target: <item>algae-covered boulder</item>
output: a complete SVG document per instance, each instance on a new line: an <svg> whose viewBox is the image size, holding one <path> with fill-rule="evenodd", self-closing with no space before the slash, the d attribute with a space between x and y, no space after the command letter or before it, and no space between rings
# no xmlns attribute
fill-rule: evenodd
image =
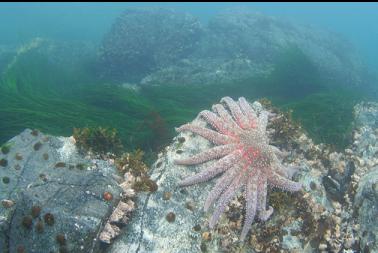
<svg viewBox="0 0 378 253"><path fill-rule="evenodd" d="M0 157L1 162L0 169L0 252L99 252L101 246L97 238L103 227L105 222L120 198L121 189L112 176L116 169L108 161L89 159L78 153L72 138L49 136L35 130L26 129L22 133L8 141L3 147Z"/></svg>
<svg viewBox="0 0 378 253"><path fill-rule="evenodd" d="M378 223L376 218L378 214L377 204L378 202L378 155L378 103L372 102L364 102L355 106L354 112L356 120L356 130L354 131L353 152L352 158L353 158L356 168L352 179L352 183L355 193L353 205L355 210L356 220L356 224L358 224L358 228L356 232L360 241L359 249L362 252L378 252Z"/></svg>
<svg viewBox="0 0 378 253"><path fill-rule="evenodd" d="M126 78L130 81L137 80L149 73L163 67L173 65L180 59L186 58L194 49L202 33L202 28L197 19L187 14L174 11L170 9L155 8L137 9L139 8L125 10L117 19L110 30L106 35L103 41L100 51L102 64L108 71L109 76L118 79Z"/></svg>
<svg viewBox="0 0 378 253"><path fill-rule="evenodd" d="M200 136L185 131L174 138L172 143L160 154L158 159L151 167L151 177L158 185L157 191L149 193L139 193L134 212L132 218L126 226L123 233L114 242L109 251L110 253L125 252L133 253L140 252L187 252L271 252L282 248L286 252L304 252L304 248L310 252L316 252L320 236L317 228L330 226L330 221L322 221L321 214L328 215L333 212L332 204L326 197L325 189L321 184L321 178L325 175L326 171L317 157L312 160L308 160L303 157L305 146L309 149L321 149L316 146L304 135L292 137L296 139L300 147L292 148L286 145L287 151L291 152L290 158L284 161L285 165L298 165L302 167L295 179L303 184L304 190L294 194L285 192L270 190L269 205L274 206L275 211L271 218L266 222L255 221L249 234L244 242L240 241L240 235L244 219L244 200L242 194L235 198L228 206L219 223L214 229L210 229L208 223L213 210L207 213L203 211L204 203L216 180L181 188L177 185L183 178L194 174L215 161L210 162L196 166L180 166L175 164L174 160L189 157L211 147L211 143ZM201 126L205 126L206 122L198 116L192 123ZM275 128L274 122L269 127L270 131ZM261 108L261 104L255 103L255 108Z"/></svg>
<svg viewBox="0 0 378 253"><path fill-rule="evenodd" d="M378 214L378 210L377 206L378 200L378 167L375 167L368 173L361 178L358 187L357 193L355 197L355 206L357 210L358 216L358 222L360 225L359 235L360 239L360 247L361 251L366 252L378 252L378 219L377 221Z"/></svg>
<svg viewBox="0 0 378 253"><path fill-rule="evenodd" d="M182 85L203 84L216 84L241 80L261 75L270 75L277 64L289 65L285 71L292 72L291 78L300 72L316 75L322 78L323 83L332 86L360 86L364 84L365 74L362 61L356 51L348 40L337 34L326 30L291 22L259 13L247 8L226 10L210 18L208 24L202 24L192 16L167 9L158 9L154 8L142 9L128 9L117 18L109 32L104 36L100 51L101 61L99 69L106 75L118 82L130 82L143 85L170 84ZM290 59L296 63L300 60L302 62L290 67ZM306 85L311 85L314 80L305 79Z"/></svg>
<svg viewBox="0 0 378 253"><path fill-rule="evenodd" d="M211 19L207 28L207 32L199 47L198 56L211 58L228 59L248 59L255 63L270 65L288 48L293 47L298 49L309 59L321 76L335 84L337 83L348 86L355 86L361 84L362 74L362 65L361 60L353 47L345 38L329 31L288 21L283 18L274 17L253 11L249 9L234 8L220 13Z"/></svg>

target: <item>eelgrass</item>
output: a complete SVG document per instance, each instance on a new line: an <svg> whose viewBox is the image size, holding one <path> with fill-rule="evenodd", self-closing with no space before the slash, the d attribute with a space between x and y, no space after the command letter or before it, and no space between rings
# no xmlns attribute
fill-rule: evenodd
<svg viewBox="0 0 378 253"><path fill-rule="evenodd" d="M167 143L174 134L174 128L193 119L199 111L210 107L224 96L238 97L243 96L252 101L262 97L268 97L276 105L284 109L293 109L293 117L300 121L315 141L328 143L340 148L347 145L347 138L351 130L352 110L353 104L362 98L362 94L342 90L330 91L315 67L307 57L296 48L290 48L277 58L275 69L270 76L259 76L230 83L206 85L201 84L189 86L175 85L149 86L137 91L114 85L106 84L93 77L96 76L83 67L65 69L64 66L54 66L47 58L32 51L19 56L13 65L2 74L0 84L0 143L4 142L26 128L37 129L50 134L67 136L72 135L73 128L96 127L100 126L117 129L126 151L139 147L145 149L156 149Z"/></svg>

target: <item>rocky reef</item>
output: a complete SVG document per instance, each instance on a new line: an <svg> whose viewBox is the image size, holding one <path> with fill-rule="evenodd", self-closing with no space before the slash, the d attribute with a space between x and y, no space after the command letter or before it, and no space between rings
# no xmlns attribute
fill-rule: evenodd
<svg viewBox="0 0 378 253"><path fill-rule="evenodd" d="M170 9L152 8L147 9L130 9L123 12L117 19L104 39L100 52L103 64L108 66L106 75L114 76L116 79L132 81L139 80L146 75L163 67L167 67L175 64L181 59L185 58L192 53L199 39L202 32L201 24L193 17L187 14L183 14Z"/></svg>
<svg viewBox="0 0 378 253"><path fill-rule="evenodd" d="M333 85L340 84L347 86L359 86L364 82L363 65L355 49L345 39L338 35L327 31L308 26L293 23L277 18L272 17L247 9L234 9L223 12L211 18L207 24L202 24L192 16L186 14L164 9L131 9L125 11L114 23L111 29L105 36L100 50L101 60L105 75L114 76L117 81L148 85L153 84L203 84L235 81L257 75L268 75L273 71L276 63L285 52L293 49L302 53L314 66L314 71L319 71L326 81Z"/></svg>
<svg viewBox="0 0 378 253"><path fill-rule="evenodd" d="M36 130L26 129L20 134L10 140L2 146L0 156L0 202L0 252L100 252L102 247L101 240L105 242L110 239L106 236L107 218L114 219L113 209L117 210L121 209L116 205L122 205L122 209L118 214L122 219L133 207L133 203L126 201L129 206L125 207L120 200L133 195L126 186L122 186L113 176L117 171L114 165L109 161L89 158L78 152L73 138L48 136Z"/></svg>
<svg viewBox="0 0 378 253"><path fill-rule="evenodd" d="M202 208L207 195L213 186L212 183L199 184L184 188L177 187L177 182L187 175L200 171L202 166L183 167L175 165L173 160L193 155L212 146L204 138L186 132L180 133L166 149L161 153L151 169L151 178L157 182L158 188L156 192L140 194L136 203L137 207L131 221L126 225L125 232L111 245L110 252L285 252L370 252L376 248L375 236L377 232L373 217L376 210L373 206L376 198L375 189L377 171L375 153L377 133L376 128L378 105L373 103L360 104L355 107L355 124L354 145L339 154L324 144L314 144L299 126L293 123L288 116L265 103L266 108L278 116L267 125L273 143L291 154L284 160L284 165L297 165L303 168L294 176L295 180L303 184L303 190L296 193L290 193L269 189L269 203L276 211L268 221L255 223L247 237L247 241L243 243L239 240L244 218L244 198L241 194L229 204L218 225L213 230L209 229L208 223L211 213L205 213ZM203 126L206 124L199 116L191 124ZM374 130L368 135L360 135L367 129ZM253 108L261 107L261 103L255 102ZM363 174L363 179L358 178Z"/></svg>
<svg viewBox="0 0 378 253"><path fill-rule="evenodd" d="M241 193L230 202L215 229L209 229L209 220L211 213L203 212L203 204L214 183L210 182L183 188L178 187L178 182L187 175L200 171L203 165L188 167L175 165L174 160L190 156L212 146L206 139L189 132L180 133L159 155L150 169L142 160L143 154L140 150L114 158L110 155L90 156L78 150L73 137L57 137L46 135L36 130L27 129L1 146L0 159L0 248L2 252L239 252L372 252L378 249L376 211L378 172L378 133L378 103L360 103L354 107L355 118L353 140L350 146L342 152L335 152L330 146L314 143L297 123L293 122L290 115L279 110L266 100L251 104L256 112L264 108L273 114L268 123L267 132L272 144L289 154L283 161L284 166L296 165L302 167L293 177L304 186L302 191L292 193L269 189L268 194L269 204L276 210L268 221L254 223L244 242L239 241L245 214L243 208L245 200ZM205 126L206 122L198 116L191 124Z"/></svg>

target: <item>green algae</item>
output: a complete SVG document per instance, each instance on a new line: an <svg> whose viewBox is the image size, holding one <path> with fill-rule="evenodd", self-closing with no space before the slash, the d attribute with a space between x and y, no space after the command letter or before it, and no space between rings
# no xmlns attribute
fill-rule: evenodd
<svg viewBox="0 0 378 253"><path fill-rule="evenodd" d="M138 130L143 126L143 122L151 109L143 99L133 91L118 87L101 84L89 77L85 77L77 81L77 73L68 73L62 68L58 68L49 62L46 58L32 52L23 55L1 76L0 85L0 117L4 120L0 127L0 141L5 141L18 133L27 127L40 130L55 135L71 135L73 126L78 127L88 127L102 125L121 129L121 139L128 144L142 145L140 141L149 134ZM134 138L130 140L130 136L135 133ZM82 72L79 76L86 76ZM76 71L84 71L80 69Z"/></svg>
<svg viewBox="0 0 378 253"><path fill-rule="evenodd" d="M353 108L355 104L361 101L362 97L363 96L354 91L340 90L336 92L318 93L310 95L298 101L285 105L285 107L293 109L293 117L298 120L311 137L317 142L323 142L331 145L335 150L341 150L347 146L352 139L353 119Z"/></svg>
<svg viewBox="0 0 378 253"><path fill-rule="evenodd" d="M9 144L5 144L1 146L1 152L5 155L9 153L10 149L11 146Z"/></svg>
<svg viewBox="0 0 378 253"><path fill-rule="evenodd" d="M125 88L114 84L109 84L97 77L87 66L83 59L82 64L66 67L54 64L44 56L32 50L17 57L16 61L0 76L0 118L4 119L0 127L0 143L5 141L18 134L27 127L51 134L68 136L72 134L72 126L77 128L96 127L100 126L117 129L120 139L126 150L141 148L145 150L157 150L168 143L175 134L174 128L191 120L202 110L211 106L224 96L238 97L243 96L252 101L265 96L281 109L292 110L294 119L298 119L313 139L340 147L347 145L346 137L350 135L352 107L353 103L367 96L339 88L329 89L328 81L321 77L315 66L311 62L298 48L290 47L276 57L274 69L270 75L263 75L228 83L221 83L205 85L201 84L188 86L180 85L144 86L137 90Z"/></svg>
<svg viewBox="0 0 378 253"><path fill-rule="evenodd" d="M105 155L109 152L111 153L118 154L122 151L123 147L122 143L118 136L117 130L108 128L98 127L89 128L74 128L73 132L73 136L75 139L77 147L85 152L92 152L95 154L101 154Z"/></svg>

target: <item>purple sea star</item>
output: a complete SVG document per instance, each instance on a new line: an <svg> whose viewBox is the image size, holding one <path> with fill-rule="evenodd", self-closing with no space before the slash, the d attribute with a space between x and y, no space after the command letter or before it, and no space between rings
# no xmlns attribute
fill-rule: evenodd
<svg viewBox="0 0 378 253"><path fill-rule="evenodd" d="M274 146L270 145L266 131L268 120L269 112L264 110L258 113L251 106L242 96L237 102L229 97L223 97L220 104L212 105L213 112L205 110L198 114L216 130L191 124L186 124L176 129L179 132L190 131L199 135L212 142L215 146L191 157L174 161L179 165L194 165L213 160L217 161L196 174L185 179L178 184L182 186L187 186L207 181L223 173L209 194L203 208L207 212L212 204L219 199L208 226L213 228L228 204L239 190L243 189L246 202L246 214L240 240L244 240L251 227L256 213L260 220L265 221L272 215L274 209L270 206L266 210L267 189L268 185L292 192L301 190L301 184L290 180L290 172L293 168L283 166L280 161L286 154Z"/></svg>

